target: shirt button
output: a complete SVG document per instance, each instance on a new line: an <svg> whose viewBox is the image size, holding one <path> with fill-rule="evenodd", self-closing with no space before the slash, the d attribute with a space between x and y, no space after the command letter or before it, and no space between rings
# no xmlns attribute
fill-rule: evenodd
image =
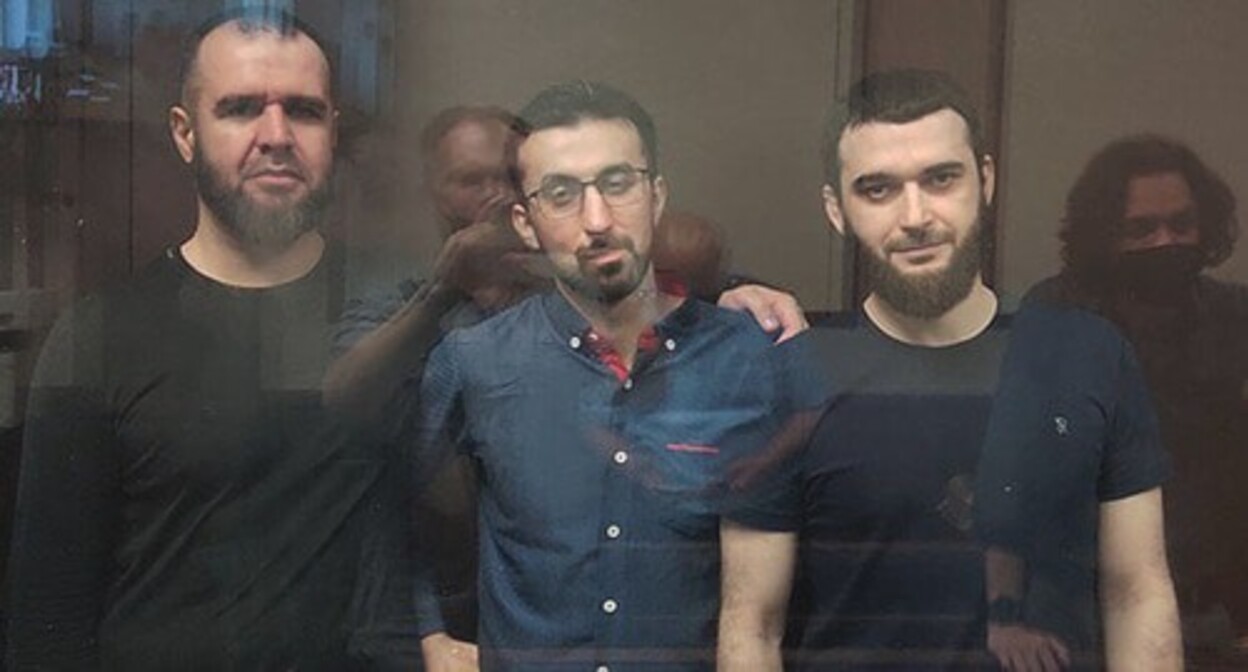
<svg viewBox="0 0 1248 672"><path fill-rule="evenodd" d="M608 614L614 614L618 609L618 603L612 599L608 599L603 601L601 607L604 612Z"/></svg>
<svg viewBox="0 0 1248 672"><path fill-rule="evenodd" d="M632 377L626 379L623 383L623 390L627 391L631 390L634 385Z"/></svg>
<svg viewBox="0 0 1248 672"><path fill-rule="evenodd" d="M610 539L617 539L621 534L622 530L618 525L613 524L606 526L605 532L606 536Z"/></svg>
<svg viewBox="0 0 1248 672"><path fill-rule="evenodd" d="M669 352L674 350L676 347L676 340L669 338L664 342L664 346Z"/></svg>
<svg viewBox="0 0 1248 672"><path fill-rule="evenodd" d="M628 461L629 457L627 452L621 450L614 453L613 459L616 464L623 465Z"/></svg>
<svg viewBox="0 0 1248 672"><path fill-rule="evenodd" d="M582 344L580 337L576 336L572 336L569 340L569 344L571 348L575 349L579 349Z"/></svg>

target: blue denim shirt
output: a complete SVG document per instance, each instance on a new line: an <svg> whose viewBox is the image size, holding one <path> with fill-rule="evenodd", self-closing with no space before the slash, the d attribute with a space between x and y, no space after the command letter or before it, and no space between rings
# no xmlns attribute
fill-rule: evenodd
<svg viewBox="0 0 1248 672"><path fill-rule="evenodd" d="M430 356L420 396L416 465L422 471L457 444L476 458L481 473L481 655L484 669L711 669L719 592L718 508L727 475L742 459L763 450L795 409L821 402L820 391L799 386L801 342L777 346L748 318L689 299L655 326L661 347L651 353L640 353L630 375L621 381L587 346L588 323L557 291L534 297L478 326L452 332Z"/></svg>

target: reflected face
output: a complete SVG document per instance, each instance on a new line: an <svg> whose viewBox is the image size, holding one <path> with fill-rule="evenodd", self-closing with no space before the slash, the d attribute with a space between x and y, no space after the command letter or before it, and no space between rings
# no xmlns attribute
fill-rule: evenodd
<svg viewBox="0 0 1248 672"><path fill-rule="evenodd" d="M542 250L553 264L558 282L567 290L590 300L613 304L633 294L651 271L650 250L655 226L661 216L666 196L665 182L659 177L636 186L645 196L626 205L609 206L595 186L585 188L580 210L566 217L551 217L534 198L513 206L511 221L529 248ZM631 123L623 120L586 120L572 126L544 129L529 135L519 147L518 158L525 194L532 193L550 180L565 178L590 181L607 171L624 167L648 168L639 135Z"/></svg>
<svg viewBox="0 0 1248 672"><path fill-rule="evenodd" d="M286 37L265 31L244 34L232 22L216 29L201 42L195 73L196 88L188 110L178 107L172 111L175 140L182 157L193 165L201 200L224 228L246 243L281 247L314 227L328 200L335 136L335 114L330 97L327 62L316 44L304 34Z"/></svg>
<svg viewBox="0 0 1248 672"><path fill-rule="evenodd" d="M851 232L863 247L875 281L873 291L899 311L922 317L936 317L965 297L979 275L982 208L991 201L994 185L994 168L989 156L978 169L965 122L955 111L945 109L904 124L873 122L845 130L838 145L841 162L840 197L829 186L824 188L825 207L831 223L842 232Z"/></svg>
<svg viewBox="0 0 1248 672"><path fill-rule="evenodd" d="M1175 245L1200 245L1200 229L1197 208L1187 181L1180 173L1168 172L1162 174L1135 176L1128 181L1123 220L1115 247L1117 252L1126 252Z"/></svg>
<svg viewBox="0 0 1248 672"><path fill-rule="evenodd" d="M431 170L431 194L439 216L449 229L446 233L453 233L474 223L488 220L515 201L507 171L506 145L511 131L501 121L465 120L452 128L440 141Z"/></svg>

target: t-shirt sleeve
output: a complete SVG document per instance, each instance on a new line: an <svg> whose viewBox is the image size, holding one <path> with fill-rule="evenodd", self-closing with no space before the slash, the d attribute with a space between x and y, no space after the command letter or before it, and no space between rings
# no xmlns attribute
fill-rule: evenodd
<svg viewBox="0 0 1248 672"><path fill-rule="evenodd" d="M1032 303L1015 317L1010 343L1005 356L980 459L974 502L976 533L984 543L1020 550L1043 546L1041 529L1063 538L1081 527L1071 519L1074 511L1095 526L1095 505L1160 486L1168 473L1169 465L1146 384L1129 344L1109 322L1089 312L1064 306Z"/></svg>
<svg viewBox="0 0 1248 672"><path fill-rule="evenodd" d="M88 299L61 318L53 329L39 357L29 399L25 429L10 562L8 653L9 669L93 669L98 666L98 628L107 588L115 571L112 560L120 509L120 460L103 387L102 324L99 300Z"/></svg>
<svg viewBox="0 0 1248 672"><path fill-rule="evenodd" d="M780 439L759 453L734 465L728 481L728 489L721 508L721 515L732 522L754 529L779 532L796 531L801 526L803 496L802 465L807 447L804 439L799 441L789 438L809 434L810 426L817 424L818 411L806 411L790 417L778 435Z"/></svg>
<svg viewBox="0 0 1248 672"><path fill-rule="evenodd" d="M830 393L829 379L814 354L809 337L800 336L773 347L767 353L775 383L774 415L776 427L766 444L732 466L727 480L728 493L721 513L731 521L752 528L773 531L795 531L801 524L803 462L814 430L822 418Z"/></svg>
<svg viewBox="0 0 1248 672"><path fill-rule="evenodd" d="M429 287L428 283L416 283L408 281L393 290L348 300L344 306L342 315L335 327L333 336L332 355L337 358L347 351L367 335L385 323L412 297L423 295Z"/></svg>
<svg viewBox="0 0 1248 672"><path fill-rule="evenodd" d="M400 469L392 469L383 477L369 511L369 531L362 549L361 562L352 611L350 654L371 663L371 669L421 669L422 656L420 643L423 636L444 630L442 616L434 599L433 570L427 553L420 552L409 514L412 510L417 493L405 479L407 475Z"/></svg>
<svg viewBox="0 0 1248 672"><path fill-rule="evenodd" d="M1130 345L1120 338L1120 356L1118 362L1118 398L1112 414L1097 490L1101 502L1123 498L1157 487L1170 475L1170 464L1167 452L1163 449L1158 422L1147 385Z"/></svg>

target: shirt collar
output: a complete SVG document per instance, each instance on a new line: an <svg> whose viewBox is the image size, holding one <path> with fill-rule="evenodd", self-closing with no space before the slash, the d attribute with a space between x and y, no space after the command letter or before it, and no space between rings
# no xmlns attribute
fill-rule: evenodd
<svg viewBox="0 0 1248 672"><path fill-rule="evenodd" d="M555 331L561 340L572 345L574 349L578 350L592 327L587 320L557 289L546 292L541 299L542 308ZM714 308L688 297L676 308L654 325L655 336L664 349L671 350L688 334L705 315L706 311Z"/></svg>

